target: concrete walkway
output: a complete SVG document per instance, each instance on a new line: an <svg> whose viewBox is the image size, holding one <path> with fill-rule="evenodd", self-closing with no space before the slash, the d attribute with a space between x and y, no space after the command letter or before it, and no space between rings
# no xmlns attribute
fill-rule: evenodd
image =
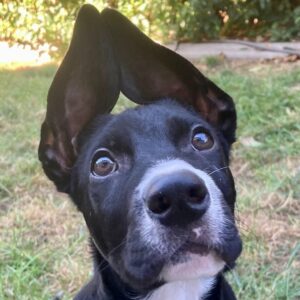
<svg viewBox="0 0 300 300"><path fill-rule="evenodd" d="M189 43L180 44L176 52L190 60L197 60L209 56L214 56L223 55L229 59L245 59L249 60L266 59L270 59L278 57L283 57L288 56L288 54L276 52L269 51L265 51L257 50L251 47L244 45L233 43L225 42L227 43L199 43L195 44ZM300 42L283 42L281 43L255 43L256 45L266 47L270 47L276 49L292 49L300 52ZM173 50L176 48L176 44L172 44L167 46Z"/></svg>
<svg viewBox="0 0 300 300"><path fill-rule="evenodd" d="M245 45L229 42L223 43L216 42L214 43L188 43L180 44L176 52L187 58L188 60L195 61L208 56L216 56L223 55L227 58L233 60L241 59L246 60L269 59L286 56L289 54L267 51L261 51ZM0 64L11 63L20 63L28 65L37 65L50 62L51 60L50 56L46 53L41 56L39 55L39 51L32 50L27 47L23 47L18 45L10 46L5 42L0 42ZM277 49L294 49L300 53L300 42L288 42L284 43L254 43L258 46L269 47ZM166 46L173 50L177 47L174 43Z"/></svg>

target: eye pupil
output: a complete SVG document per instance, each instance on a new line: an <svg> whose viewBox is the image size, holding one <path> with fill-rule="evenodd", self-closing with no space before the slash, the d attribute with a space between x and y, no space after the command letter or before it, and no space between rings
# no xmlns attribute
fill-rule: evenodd
<svg viewBox="0 0 300 300"><path fill-rule="evenodd" d="M208 135L205 133L199 133L197 134L196 134L194 138L195 138L196 142L204 144L208 142Z"/></svg>
<svg viewBox="0 0 300 300"><path fill-rule="evenodd" d="M195 149L196 148L198 150L203 150L211 148L213 145L213 140L210 134L207 133L203 131L202 131L195 133L192 139L192 143Z"/></svg>
<svg viewBox="0 0 300 300"><path fill-rule="evenodd" d="M95 159L92 167L92 171L94 175L99 176L106 176L115 171L116 169L116 162L115 162L110 158L107 156L101 156Z"/></svg>
<svg viewBox="0 0 300 300"><path fill-rule="evenodd" d="M109 168L109 167L111 163L109 159L105 158L101 158L97 160L96 163L96 167L100 169L102 168L103 169Z"/></svg>

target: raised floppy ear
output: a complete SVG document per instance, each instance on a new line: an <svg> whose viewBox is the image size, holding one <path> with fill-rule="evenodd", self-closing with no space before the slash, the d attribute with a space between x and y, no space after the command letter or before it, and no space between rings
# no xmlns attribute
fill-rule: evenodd
<svg viewBox="0 0 300 300"><path fill-rule="evenodd" d="M83 127L98 114L109 113L114 106L121 90L130 100L140 104L146 104L164 98L172 98L178 101L192 106L209 122L221 131L230 144L234 141L236 122L235 108L232 99L224 92L204 76L188 61L174 52L155 43L142 33L127 19L115 10L106 9L100 14L92 5L84 5L79 12L75 25L73 35L69 49L61 65L56 74L49 91L46 118L42 126L39 150L39 156L45 172L50 179L54 181L59 191L68 192L70 172L76 157L76 149L74 140Z"/></svg>

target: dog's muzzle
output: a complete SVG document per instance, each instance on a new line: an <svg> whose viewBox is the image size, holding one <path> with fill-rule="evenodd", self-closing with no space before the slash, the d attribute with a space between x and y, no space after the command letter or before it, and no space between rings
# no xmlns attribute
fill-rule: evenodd
<svg viewBox="0 0 300 300"><path fill-rule="evenodd" d="M238 256L241 250L241 243L235 223L233 214L227 204L223 194L211 176L203 171L180 159L170 159L165 161L161 161L153 166L145 173L138 186L135 195L136 208L132 217L137 222L133 222L133 230L138 233L141 243L151 246L151 249L156 249L161 254L167 256L173 253L197 253L202 255L213 250L222 256L227 263L233 262Z"/></svg>
<svg viewBox="0 0 300 300"><path fill-rule="evenodd" d="M111 263L121 261L125 263L118 268L124 271L122 277L136 287L143 288L146 282L150 285L156 283L158 279L164 282L192 279L214 276L222 270L225 264L230 265L235 261L241 250L241 244L237 229L234 222L234 217L226 203L224 195L210 175L181 159L170 159L164 161L160 161L146 170L133 194L131 203L133 204L129 212L129 220L128 232L121 260L111 258Z"/></svg>

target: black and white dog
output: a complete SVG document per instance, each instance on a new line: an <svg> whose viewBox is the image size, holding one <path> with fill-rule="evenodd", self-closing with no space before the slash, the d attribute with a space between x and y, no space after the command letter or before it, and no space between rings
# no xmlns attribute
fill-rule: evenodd
<svg viewBox="0 0 300 300"><path fill-rule="evenodd" d="M234 104L230 96L205 77L189 62L175 53L151 41L124 17L115 10L105 9L101 14L93 6L85 5L79 12L70 46L49 90L46 118L42 126L39 156L46 174L56 185L59 191L69 194L84 217L90 233L94 259L94 276L74 299L128 300L133 299L165 300L236 299L223 275L224 270L231 268L241 251L242 245L234 220L235 189L232 176L228 167L230 146L235 141L236 115ZM109 114L117 101L120 91L137 104L147 104L116 115Z"/></svg>

